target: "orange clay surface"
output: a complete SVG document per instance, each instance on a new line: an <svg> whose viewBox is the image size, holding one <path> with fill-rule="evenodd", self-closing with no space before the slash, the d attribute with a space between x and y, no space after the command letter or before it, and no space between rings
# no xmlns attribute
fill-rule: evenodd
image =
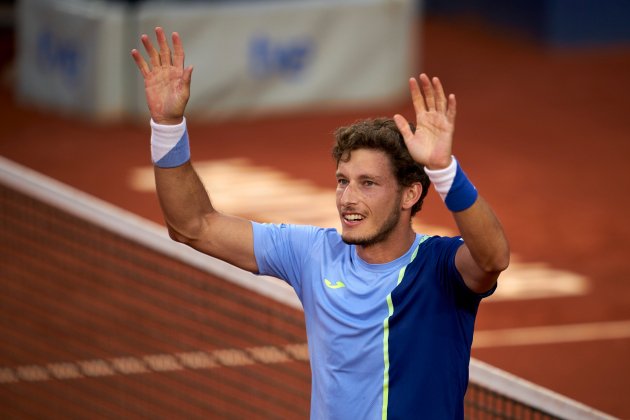
<svg viewBox="0 0 630 420"><path fill-rule="evenodd" d="M513 252L521 263L539 263L581 275L588 280L589 291L580 295L484 302L481 306L476 327L478 333L533 327L630 321L630 224L626 218L630 204L630 116L630 48L617 47L553 50L473 21L431 19L423 23L420 39L421 70L440 77L448 92L456 93L458 102L455 153L483 196L489 201L505 226ZM0 89L0 154L17 162L158 223L163 223L155 194L131 188L129 181L132 170L150 165L148 121L98 124L17 104L8 82ZM307 180L320 189L334 189L334 169L329 152L334 128L363 117L390 116L398 112L412 119L413 109L406 97L397 103L362 110L287 114L218 122L188 121L194 161L245 158L253 165L274 168L291 178ZM587 336L575 340L488 345L473 349L472 356L620 418L630 418L627 396L630 389L630 330L608 339ZM453 222L435 192L430 192L418 222L454 229ZM243 215L250 204L246 195L242 197Z"/></svg>

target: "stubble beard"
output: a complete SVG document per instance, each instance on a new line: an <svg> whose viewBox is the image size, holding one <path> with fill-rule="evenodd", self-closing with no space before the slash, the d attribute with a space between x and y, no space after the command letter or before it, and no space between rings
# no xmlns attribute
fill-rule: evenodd
<svg viewBox="0 0 630 420"><path fill-rule="evenodd" d="M375 233L369 236L352 238L342 235L342 240L347 244L352 245L356 245L364 247L369 247L384 241L389 237L396 227L400 219L401 214L398 208L394 206L388 217L385 221Z"/></svg>

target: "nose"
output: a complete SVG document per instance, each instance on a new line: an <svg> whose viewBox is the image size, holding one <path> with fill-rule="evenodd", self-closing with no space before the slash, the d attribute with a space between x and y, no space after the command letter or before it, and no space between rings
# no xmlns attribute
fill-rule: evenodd
<svg viewBox="0 0 630 420"><path fill-rule="evenodd" d="M345 206L349 205L356 204L357 200L357 192L355 186L350 182L338 191L339 197L339 201L341 205Z"/></svg>

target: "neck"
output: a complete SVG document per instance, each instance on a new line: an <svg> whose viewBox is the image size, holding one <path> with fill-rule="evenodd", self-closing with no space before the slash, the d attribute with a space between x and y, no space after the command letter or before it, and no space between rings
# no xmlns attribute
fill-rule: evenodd
<svg viewBox="0 0 630 420"><path fill-rule="evenodd" d="M414 242L416 235L410 225L406 225L406 229L398 231L394 231L384 240L378 243L367 246L357 245L356 248L358 256L364 261L370 264L382 264L390 262L400 257L406 253Z"/></svg>

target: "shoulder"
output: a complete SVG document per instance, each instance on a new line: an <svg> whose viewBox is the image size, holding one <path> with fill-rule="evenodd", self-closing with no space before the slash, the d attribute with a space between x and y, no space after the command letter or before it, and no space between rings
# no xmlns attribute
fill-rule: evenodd
<svg viewBox="0 0 630 420"><path fill-rule="evenodd" d="M305 269L312 266L318 261L329 260L334 255L342 253L338 246L340 239L335 229L327 229L313 226L284 224L273 224L252 222L254 241L254 253L260 273L274 276L288 281L299 291L301 278Z"/></svg>
<svg viewBox="0 0 630 420"><path fill-rule="evenodd" d="M426 252L437 252L449 254L450 253L455 253L460 246L464 244L463 240L460 236L455 237L439 236L432 236L421 242L419 250Z"/></svg>
<svg viewBox="0 0 630 420"><path fill-rule="evenodd" d="M290 243L298 246L313 245L317 243L326 243L333 246L341 242L341 238L336 229L332 228L325 228L314 226L306 225L262 223L252 222L252 226L255 240L260 243L270 241L274 242L279 241Z"/></svg>
<svg viewBox="0 0 630 420"><path fill-rule="evenodd" d="M492 294L496 288L496 282L493 288L484 293L477 293L470 289L466 284L461 274L457 268L455 260L457 252L464 243L462 237L443 237L435 236L425 241L426 245L425 249L420 249L418 254L422 255L434 262L437 270L445 275L445 277L453 281L445 284L451 284L455 286L454 289L460 292L460 294L471 297L475 300L479 300Z"/></svg>
<svg viewBox="0 0 630 420"><path fill-rule="evenodd" d="M255 232L280 232L291 235L309 235L327 237L339 236L335 228L324 228L315 226L281 223L265 223L252 221L252 226Z"/></svg>
<svg viewBox="0 0 630 420"><path fill-rule="evenodd" d="M421 266L423 270L428 270L430 271L437 270L437 272L450 277L456 274L455 260L458 249L464 244L463 240L459 237L431 236L420 243L416 252L416 256L410 265L415 266Z"/></svg>

